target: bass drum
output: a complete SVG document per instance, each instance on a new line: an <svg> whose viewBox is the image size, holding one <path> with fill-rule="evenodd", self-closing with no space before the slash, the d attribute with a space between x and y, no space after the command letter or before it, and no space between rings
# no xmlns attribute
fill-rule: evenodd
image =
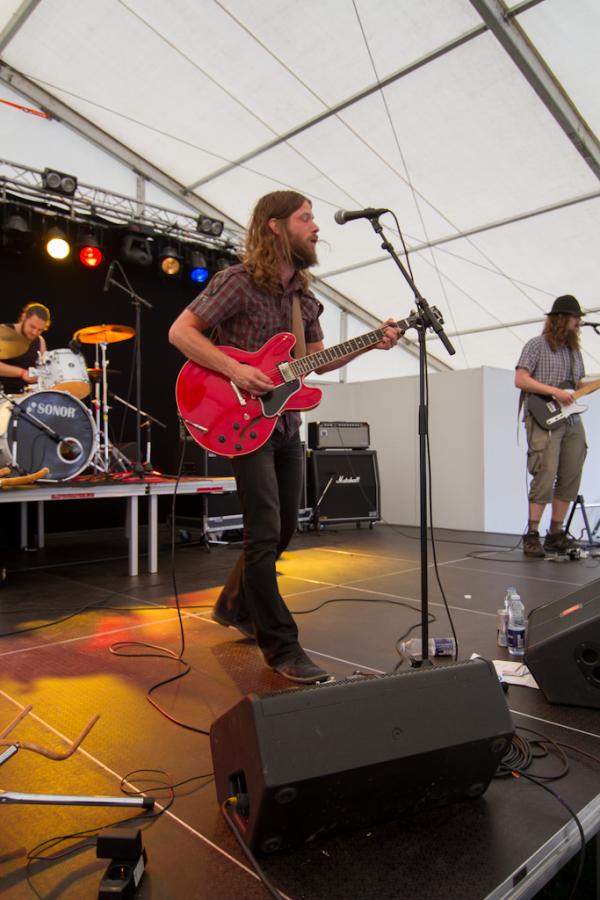
<svg viewBox="0 0 600 900"><path fill-rule="evenodd" d="M12 403L51 429L61 440L56 440L43 430L21 417L7 399L0 404L0 459L12 462L14 445L16 441L16 465L28 473L35 472L44 467L49 469L48 475L42 480L46 482L66 481L74 477L88 466L96 448L96 427L89 411L77 398L59 391L40 391L24 395L11 396Z"/></svg>

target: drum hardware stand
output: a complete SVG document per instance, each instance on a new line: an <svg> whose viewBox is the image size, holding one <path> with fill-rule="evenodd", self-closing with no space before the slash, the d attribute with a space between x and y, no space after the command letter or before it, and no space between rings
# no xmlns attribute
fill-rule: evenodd
<svg viewBox="0 0 600 900"><path fill-rule="evenodd" d="M428 652L429 624L428 601L428 558L427 535L428 506L427 496L428 402L426 381L427 365L426 330L430 327L441 340L450 356L456 352L443 329L443 318L435 307L430 307L426 299L422 297L412 277L403 264L393 246L384 235L378 216L386 211L374 211L369 217L370 225L382 241L381 247L391 256L413 293L418 312L414 326L418 334L419 344L419 406L418 423L419 445L420 499L421 594L421 632L423 655L421 660L411 661L415 667L426 667L432 665Z"/></svg>
<svg viewBox="0 0 600 900"><path fill-rule="evenodd" d="M145 474L144 466L141 461L142 457L141 448L141 421L142 409L141 386L141 306L143 305L149 309L153 308L152 304L137 294L133 289L122 266L118 260L114 260L111 264L113 268L117 267L123 278L125 284L116 281L109 272L105 286L105 289L112 284L128 294L135 309L135 334L136 396L136 461L132 467L134 473L141 476Z"/></svg>
<svg viewBox="0 0 600 900"><path fill-rule="evenodd" d="M95 469L108 475L111 470L111 457L115 464L119 466L123 472L131 470L133 463L120 450L110 443L108 431L108 416L110 408L108 401L107 370L108 362L106 354L108 344L104 341L96 344L96 368L100 367L102 373L101 382L97 380L94 388L95 396L93 402L95 413L97 431L98 449L92 462ZM101 359L98 359L98 347Z"/></svg>
<svg viewBox="0 0 600 900"><path fill-rule="evenodd" d="M144 417L144 421L140 427L146 430L146 440L145 459L142 465L145 473L154 472L151 460L151 423L153 422L166 430L167 425L143 410L138 410L138 408L109 390L110 397L120 403L124 406L134 411Z"/></svg>

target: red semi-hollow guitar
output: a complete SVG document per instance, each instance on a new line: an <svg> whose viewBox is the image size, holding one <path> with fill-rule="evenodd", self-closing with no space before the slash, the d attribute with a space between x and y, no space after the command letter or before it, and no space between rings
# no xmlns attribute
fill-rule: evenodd
<svg viewBox="0 0 600 900"><path fill-rule="evenodd" d="M266 394L256 397L238 387L224 375L188 360L181 369L176 386L176 400L180 415L191 436L206 449L218 455L235 456L248 454L262 447L271 435L281 414L289 410L307 410L317 406L323 396L320 389L306 386L303 381L304 376L327 363L347 357L357 350L373 346L383 340L385 326L363 335L298 359L292 359L291 352L296 340L291 333L283 332L272 337L256 353L225 346L217 348L231 358L259 369L270 377L275 387ZM395 323L404 332L417 321L416 315Z"/></svg>

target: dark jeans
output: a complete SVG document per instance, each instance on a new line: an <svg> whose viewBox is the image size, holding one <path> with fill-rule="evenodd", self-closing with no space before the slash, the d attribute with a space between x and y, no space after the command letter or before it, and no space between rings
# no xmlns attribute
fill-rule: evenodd
<svg viewBox="0 0 600 900"><path fill-rule="evenodd" d="M277 430L268 442L260 449L251 454L233 459L232 464L243 513L244 533L243 551L233 568L217 602L217 606L227 611L228 618L236 620L249 620L254 624L257 642L267 662L272 666L293 655L299 648L297 627L278 589L276 574L276 560L290 542L296 528L303 472L302 448L298 431L291 438Z"/></svg>

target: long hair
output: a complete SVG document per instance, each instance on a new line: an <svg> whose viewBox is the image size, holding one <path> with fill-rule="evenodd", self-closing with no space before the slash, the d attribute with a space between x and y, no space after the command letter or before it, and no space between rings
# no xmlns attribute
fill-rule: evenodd
<svg viewBox="0 0 600 900"><path fill-rule="evenodd" d="M285 220L309 200L298 192L290 190L273 191L262 197L255 206L247 232L242 262L251 275L256 284L267 291L276 294L281 292L281 263L293 265L292 255ZM269 227L269 220L274 218L284 223L278 236ZM301 270L299 274L304 288L308 286L310 279L308 270Z"/></svg>
<svg viewBox="0 0 600 900"><path fill-rule="evenodd" d="M578 331L572 331L567 329L567 323L570 316L563 314L547 315L543 333L552 351L555 352L561 347L566 346L571 350L576 351L580 350L580 337Z"/></svg>

